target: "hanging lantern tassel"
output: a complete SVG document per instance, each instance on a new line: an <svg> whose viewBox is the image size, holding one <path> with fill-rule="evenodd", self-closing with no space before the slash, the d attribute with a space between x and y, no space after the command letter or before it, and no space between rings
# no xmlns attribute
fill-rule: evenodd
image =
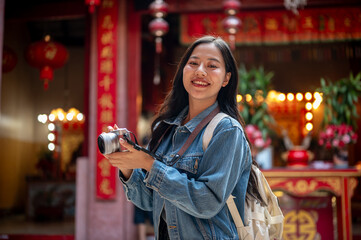
<svg viewBox="0 0 361 240"><path fill-rule="evenodd" d="M231 50L235 50L235 46L236 38L234 34L230 34L229 36L230 46Z"/></svg>
<svg viewBox="0 0 361 240"><path fill-rule="evenodd" d="M162 39L161 37L157 37L155 38L156 48L156 53L159 54L162 52Z"/></svg>
<svg viewBox="0 0 361 240"><path fill-rule="evenodd" d="M160 78L161 80L160 73L160 54L158 53L156 53L155 60L155 66L153 82L154 85L159 85L160 83Z"/></svg>
<svg viewBox="0 0 361 240"><path fill-rule="evenodd" d="M156 37L155 40L156 47L155 62L155 66L154 77L153 81L154 85L159 85L160 83L160 54L162 51L162 38L160 37Z"/></svg>
<svg viewBox="0 0 361 240"><path fill-rule="evenodd" d="M43 81L44 90L47 90L49 85L49 81L53 80L53 70L52 68L48 66L44 66L40 71L40 77Z"/></svg>

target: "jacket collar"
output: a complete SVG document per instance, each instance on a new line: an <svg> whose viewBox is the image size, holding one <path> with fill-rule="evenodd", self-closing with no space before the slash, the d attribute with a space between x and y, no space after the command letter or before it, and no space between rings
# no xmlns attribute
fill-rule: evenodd
<svg viewBox="0 0 361 240"><path fill-rule="evenodd" d="M217 101L215 103L203 111L184 125L191 133L202 120L204 118L219 105ZM189 106L187 106L178 114L177 118L164 120L164 122L170 125L172 125L181 126L182 122L187 115L188 113Z"/></svg>

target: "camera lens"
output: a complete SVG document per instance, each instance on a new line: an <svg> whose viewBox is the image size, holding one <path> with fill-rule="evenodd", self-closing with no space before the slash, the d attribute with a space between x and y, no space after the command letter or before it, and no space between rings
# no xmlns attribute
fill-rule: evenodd
<svg viewBox="0 0 361 240"><path fill-rule="evenodd" d="M104 140L102 136L103 135L100 135L97 140L98 144L99 151L103 154L105 153L105 149Z"/></svg>
<svg viewBox="0 0 361 240"><path fill-rule="evenodd" d="M103 133L99 135L98 140L98 145L99 151L103 154L109 154L115 152L120 151L120 146L118 136L118 134L114 132L111 132L107 133Z"/></svg>

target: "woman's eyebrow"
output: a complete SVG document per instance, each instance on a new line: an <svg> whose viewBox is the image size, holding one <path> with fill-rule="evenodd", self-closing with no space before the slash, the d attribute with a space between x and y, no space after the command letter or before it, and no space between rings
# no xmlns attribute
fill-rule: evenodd
<svg viewBox="0 0 361 240"><path fill-rule="evenodd" d="M220 63L222 63L216 58L208 58L208 60L211 60L216 61Z"/></svg>
<svg viewBox="0 0 361 240"><path fill-rule="evenodd" d="M216 58L208 58L208 60L216 61L220 63L222 63ZM190 56L190 58L197 59L201 59L199 57L195 56Z"/></svg>

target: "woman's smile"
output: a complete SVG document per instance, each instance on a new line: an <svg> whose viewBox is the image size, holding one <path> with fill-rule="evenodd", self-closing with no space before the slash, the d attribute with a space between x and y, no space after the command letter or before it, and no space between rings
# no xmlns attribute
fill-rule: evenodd
<svg viewBox="0 0 361 240"><path fill-rule="evenodd" d="M203 79L194 79L193 81L192 79L192 84L196 87L206 87L210 85L208 82Z"/></svg>

